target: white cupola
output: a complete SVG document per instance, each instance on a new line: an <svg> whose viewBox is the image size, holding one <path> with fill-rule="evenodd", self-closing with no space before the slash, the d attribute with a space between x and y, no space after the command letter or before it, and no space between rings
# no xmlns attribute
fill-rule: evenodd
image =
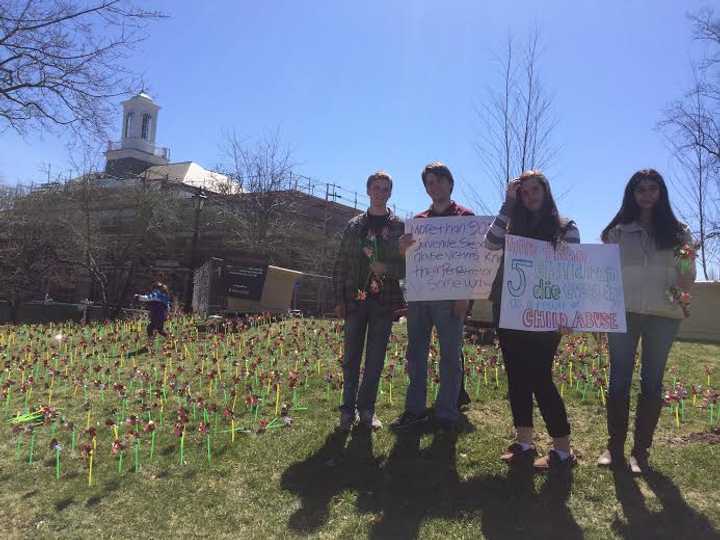
<svg viewBox="0 0 720 540"><path fill-rule="evenodd" d="M140 93L122 103L123 107L123 122L121 142L123 148L134 148L143 149L149 145L154 146L156 134L158 113L160 108L152 99L149 95L144 92Z"/></svg>
<svg viewBox="0 0 720 540"><path fill-rule="evenodd" d="M167 148L157 147L155 143L157 130L157 121L160 108L146 92L142 91L122 103L123 113L121 138L119 142L109 142L106 154L107 162L105 171L118 173L125 172L137 173L153 165L164 165L168 163L169 153Z"/></svg>

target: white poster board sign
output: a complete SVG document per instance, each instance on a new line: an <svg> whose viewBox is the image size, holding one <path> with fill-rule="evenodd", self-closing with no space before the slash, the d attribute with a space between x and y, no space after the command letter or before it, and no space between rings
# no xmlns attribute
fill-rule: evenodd
<svg viewBox="0 0 720 540"><path fill-rule="evenodd" d="M529 331L551 331L563 326L579 331L608 332L626 332L624 297L619 249L617 245L587 244L560 244L556 250L550 243L507 234L505 242L504 269L500 321L501 328Z"/></svg>
<svg viewBox="0 0 720 540"><path fill-rule="evenodd" d="M488 297L496 273L502 256L502 251L488 251L484 246L485 235L494 218L487 216L460 216L411 219L405 222L405 232L412 234L416 242L406 253L406 300L411 301L452 300L463 299L483 299Z"/></svg>

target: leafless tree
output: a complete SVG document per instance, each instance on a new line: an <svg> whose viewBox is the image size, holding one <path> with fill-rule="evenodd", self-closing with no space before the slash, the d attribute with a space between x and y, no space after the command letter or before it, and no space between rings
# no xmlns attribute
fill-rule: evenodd
<svg viewBox="0 0 720 540"><path fill-rule="evenodd" d="M546 169L551 166L557 153L552 137L557 121L554 114L552 97L543 86L539 68L541 55L541 33L536 29L531 34L519 52L514 37L508 36L503 54L497 55L498 83L487 90L487 94L477 110L480 129L476 148L481 160L483 171L493 182L500 196L511 179L528 169ZM486 189L474 186L473 196L479 206L488 211Z"/></svg>
<svg viewBox="0 0 720 540"><path fill-rule="evenodd" d="M683 100L672 105L665 113L665 118L660 125L678 166L678 172L671 177L671 181L679 196L678 211L693 230L701 246L700 257L701 266L705 279L709 279L713 263L714 240L720 233L716 228L720 218L718 199L720 195L718 179L718 162L716 157L708 151L704 118L708 115L705 96L699 80L695 87Z"/></svg>
<svg viewBox="0 0 720 540"><path fill-rule="evenodd" d="M717 47L720 42L720 18L718 18L712 8L706 7L697 12L688 16L693 27L693 35L695 39L710 43L711 49L702 61L701 66L702 69L708 69L720 64L720 51Z"/></svg>
<svg viewBox="0 0 720 540"><path fill-rule="evenodd" d="M267 258L279 257L287 248L287 233L293 225L295 200L289 193L293 185L294 165L291 149L283 144L277 132L267 136L254 143L248 143L233 132L225 135L222 148L229 163L221 169L240 187L241 193L229 195L224 214L229 227L229 231L236 241L254 255Z"/></svg>
<svg viewBox="0 0 720 540"><path fill-rule="evenodd" d="M666 139L678 166L679 173L671 179L680 196L679 210L692 229L701 244L700 261L704 277L708 279L716 274L719 262L718 255L720 248L720 139L720 36L720 20L711 9L704 9L690 16L695 38L709 43L708 55L693 66L693 83L689 91L681 98L670 104L663 113L663 117L658 126Z"/></svg>
<svg viewBox="0 0 720 540"><path fill-rule="evenodd" d="M68 250L68 238L52 217L55 201L49 192L42 190L32 191L17 187L4 187L0 192L0 281L0 297L8 302L10 306L12 319L16 321L19 307L25 301L42 299L51 286L63 279L61 260L63 253Z"/></svg>
<svg viewBox="0 0 720 540"><path fill-rule="evenodd" d="M139 279L152 275L155 262L183 249L177 240L187 238L187 209L176 191L162 182L136 177L117 179L89 170L85 173L66 179L39 185L29 190L5 188L0 199L0 275L0 293L15 305L52 290L64 289L74 299L80 291L77 287L84 282L91 286L84 294L105 306L106 316L115 316L128 301Z"/></svg>
<svg viewBox="0 0 720 540"><path fill-rule="evenodd" d="M336 211L332 208L335 203L328 184L326 195L307 193L298 185L312 181L296 174L292 152L276 131L254 142L247 142L234 133L225 134L221 149L226 159L226 165L218 167L238 184L243 191L225 195L223 204L219 205L219 214L229 238L229 244L245 253L250 258L311 273L327 275L334 259L339 237L334 233L337 223L330 224Z"/></svg>
<svg viewBox="0 0 720 540"><path fill-rule="evenodd" d="M175 235L183 222L182 206L179 198L159 181L148 181L143 178L108 179L101 174L87 173L66 184L63 191L63 211L58 213L59 220L73 242L75 249L65 255L64 262L83 270L91 279L97 290L101 303L107 307L110 315L114 315L127 301L138 276L148 271L156 260L171 251Z"/></svg>
<svg viewBox="0 0 720 540"><path fill-rule="evenodd" d="M21 134L40 128L67 127L82 136L88 133L105 139L106 129L115 111L113 98L130 90L132 75L123 65L130 51L146 36L147 23L164 16L158 12L137 7L129 0L3 0L0 4L0 130L10 128Z"/></svg>

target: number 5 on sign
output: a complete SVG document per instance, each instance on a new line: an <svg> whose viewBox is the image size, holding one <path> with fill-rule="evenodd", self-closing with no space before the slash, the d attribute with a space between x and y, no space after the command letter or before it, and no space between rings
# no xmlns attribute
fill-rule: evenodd
<svg viewBox="0 0 720 540"><path fill-rule="evenodd" d="M556 248L552 243L506 234L504 256L505 274L502 284L502 293L499 328L538 332L556 331L563 327L581 331L606 332L625 332L626 325L619 249L617 245L571 244Z"/></svg>
<svg viewBox="0 0 720 540"><path fill-rule="evenodd" d="M526 276L523 268L533 268L533 261L522 259L513 259L511 263L511 269L518 275L516 284L512 279L508 279L507 284L508 290L512 296L519 297L524 294L527 284Z"/></svg>

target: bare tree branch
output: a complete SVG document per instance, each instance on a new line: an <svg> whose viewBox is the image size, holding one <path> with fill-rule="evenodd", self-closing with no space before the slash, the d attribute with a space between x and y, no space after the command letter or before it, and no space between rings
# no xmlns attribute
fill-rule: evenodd
<svg viewBox="0 0 720 540"><path fill-rule="evenodd" d="M496 198L501 199L507 183L527 169L546 169L552 165L558 151L551 138L557 123L553 108L553 99L542 86L539 69L541 50L541 34L536 28L528 38L522 58L518 61L515 52L515 42L512 36L508 36L503 55L497 57L499 84L488 90L485 98L476 111L480 127L476 147L483 171L496 187ZM484 208L488 208L488 195L485 187L475 186L470 189L475 204Z"/></svg>
<svg viewBox="0 0 720 540"><path fill-rule="evenodd" d="M670 104L663 113L663 118L658 124L675 159L679 172L672 177L671 181L679 196L680 204L678 210L701 243L700 262L705 280L717 274L720 258L717 253L720 249L720 127L718 120L720 116L720 79L717 73L717 68L720 62L720 21L711 9L704 9L690 16L695 39L708 42L711 47L706 57L693 68L693 83L690 90L681 98Z"/></svg>
<svg viewBox="0 0 720 540"><path fill-rule="evenodd" d="M134 46L145 38L147 25L165 15L134 6L130 0L4 0L0 5L0 130L10 128L23 135L38 128L51 129L58 126L67 127L77 134L106 139L106 131L114 112L113 98L128 92L133 84L132 74L122 65Z"/></svg>

